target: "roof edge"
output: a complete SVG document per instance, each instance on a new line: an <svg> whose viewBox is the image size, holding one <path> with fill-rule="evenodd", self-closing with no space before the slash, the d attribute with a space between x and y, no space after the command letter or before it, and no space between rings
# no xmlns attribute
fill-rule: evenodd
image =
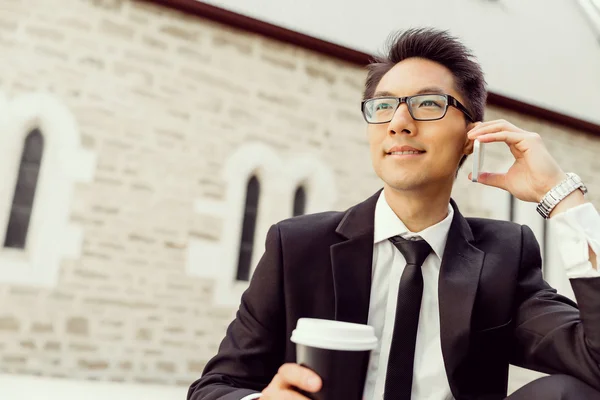
<svg viewBox="0 0 600 400"><path fill-rule="evenodd" d="M374 56L339 45L247 16L222 8L196 0L137 0L143 2L152 3L173 9L257 34L319 53L359 66L366 66ZM600 125L595 123L524 102L519 100L492 92L488 92L488 104L524 114L574 129L600 136Z"/></svg>

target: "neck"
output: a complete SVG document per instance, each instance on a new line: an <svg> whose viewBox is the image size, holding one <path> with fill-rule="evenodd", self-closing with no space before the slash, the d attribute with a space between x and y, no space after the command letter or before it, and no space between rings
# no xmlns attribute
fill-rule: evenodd
<svg viewBox="0 0 600 400"><path fill-rule="evenodd" d="M384 189L385 199L396 215L411 232L419 232L442 221L448 214L448 206L450 199L451 188L442 188L438 187L430 190L397 190L385 184Z"/></svg>

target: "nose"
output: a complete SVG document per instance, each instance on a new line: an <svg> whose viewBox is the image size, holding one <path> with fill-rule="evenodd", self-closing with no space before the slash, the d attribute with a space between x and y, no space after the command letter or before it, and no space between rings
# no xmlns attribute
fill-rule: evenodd
<svg viewBox="0 0 600 400"><path fill-rule="evenodd" d="M393 117L388 126L388 135L395 135L400 133L411 134L416 133L416 127L415 122L410 113L407 104L403 102L398 108L395 112Z"/></svg>

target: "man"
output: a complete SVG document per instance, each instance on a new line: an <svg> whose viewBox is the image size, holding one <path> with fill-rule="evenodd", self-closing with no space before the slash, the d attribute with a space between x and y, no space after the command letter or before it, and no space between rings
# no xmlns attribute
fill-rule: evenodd
<svg viewBox="0 0 600 400"><path fill-rule="evenodd" d="M516 391L508 399L600 399L600 274L595 256L600 250L600 217L592 205L586 202L578 177L569 178L550 155L538 134L524 131L505 121L482 122L486 95L483 73L469 51L457 40L444 32L419 28L396 35L388 54L370 65L362 107L367 126L373 168L383 182L383 191L344 212L330 212L293 218L274 225L267 234L266 251L242 300L236 319L231 324L217 354L207 365L203 377L191 386L187 399L305 399L296 388L315 393L322 385L320 377L295 363L295 347L289 339L299 317L324 318L373 325L380 343L371 356L364 393L364 399L506 399L509 363L552 374ZM510 222L464 218L450 197L457 170L472 151L475 138L482 143L505 142L516 160L506 174L483 174L479 182L505 190L523 201L542 202L559 236L560 250L579 305L558 294L542 279L540 249L530 229ZM412 256L402 247L414 241L426 246L425 261L407 262Z"/></svg>

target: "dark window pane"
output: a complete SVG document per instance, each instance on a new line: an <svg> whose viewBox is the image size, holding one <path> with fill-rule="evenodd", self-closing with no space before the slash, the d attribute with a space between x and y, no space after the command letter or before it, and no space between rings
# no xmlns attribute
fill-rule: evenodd
<svg viewBox="0 0 600 400"><path fill-rule="evenodd" d="M4 247L11 248L19 248L23 249L25 245L31 212L31 209L21 209L17 207L12 207L5 239Z"/></svg>
<svg viewBox="0 0 600 400"><path fill-rule="evenodd" d="M26 239L34 200L43 150L43 138L39 130L35 129L26 136L13 198L11 211L6 233L4 246L14 248L25 248Z"/></svg>
<svg viewBox="0 0 600 400"><path fill-rule="evenodd" d="M242 230L241 243L253 243L254 234L255 230L256 214L256 210L252 210L245 213L244 217Z"/></svg>
<svg viewBox="0 0 600 400"><path fill-rule="evenodd" d="M13 204L31 207L34 199L39 171L39 166L21 164L13 200Z"/></svg>
<svg viewBox="0 0 600 400"><path fill-rule="evenodd" d="M510 196L509 215L509 221L513 222L515 217L515 212L516 200L514 196L512 195Z"/></svg>
<svg viewBox="0 0 600 400"><path fill-rule="evenodd" d="M295 193L294 199L293 212L293 216L296 216L303 215L305 211L305 204L306 196L305 191L303 186L299 186L301 187L298 187Z"/></svg>
<svg viewBox="0 0 600 400"><path fill-rule="evenodd" d="M28 135L25 141L25 145L22 157L22 163L31 163L39 166L41 161L43 150L43 138L41 133L37 128Z"/></svg>
<svg viewBox="0 0 600 400"><path fill-rule="evenodd" d="M252 208L256 211L258 204L258 200L259 196L260 186L259 182L256 176L252 176L248 183L247 190L246 209Z"/></svg>
<svg viewBox="0 0 600 400"><path fill-rule="evenodd" d="M260 191L260 185L258 179L253 175L248 182L246 196L242 229L240 248L236 278L237 280L248 281L250 278L250 271L254 240L255 227L258 209L258 202Z"/></svg>
<svg viewBox="0 0 600 400"><path fill-rule="evenodd" d="M238 269L236 277L237 281L249 281L250 277L250 269L252 254L252 248L247 246L243 246L240 250L238 265Z"/></svg>

